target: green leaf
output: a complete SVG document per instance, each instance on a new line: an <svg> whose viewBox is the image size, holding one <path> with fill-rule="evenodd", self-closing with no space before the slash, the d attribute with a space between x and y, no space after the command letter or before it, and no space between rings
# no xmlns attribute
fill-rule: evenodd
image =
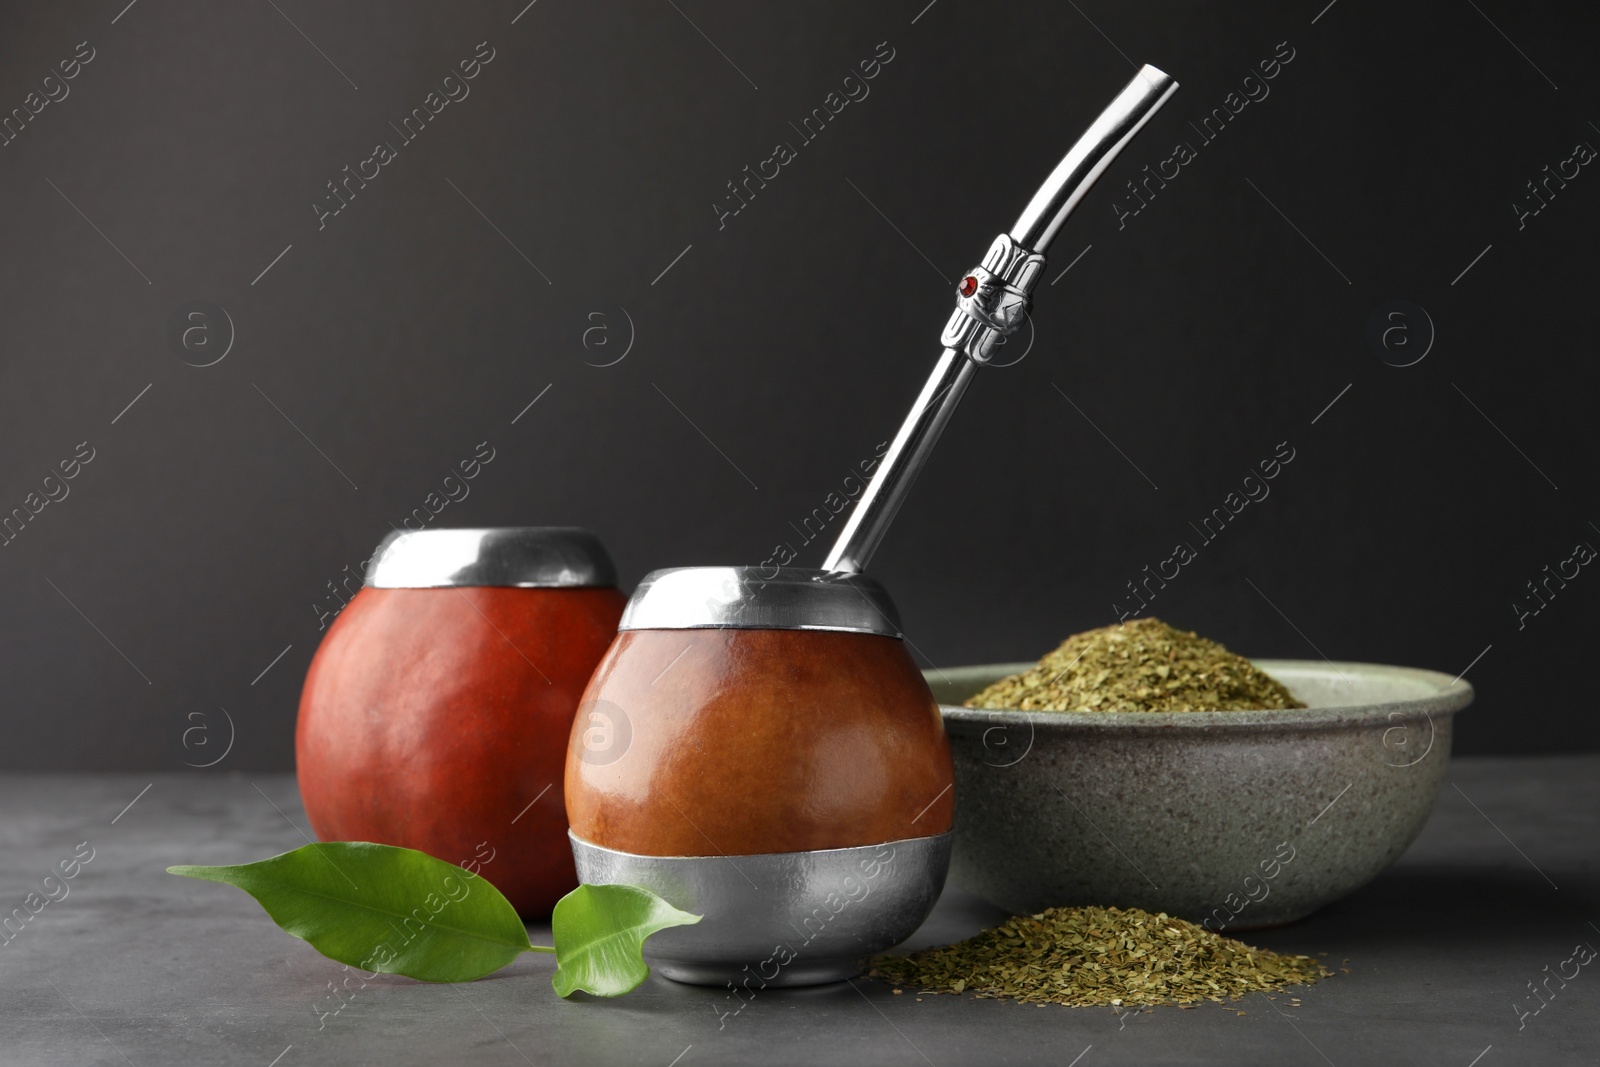
<svg viewBox="0 0 1600 1067"><path fill-rule="evenodd" d="M332 959L369 971L398 974L433 982L467 981L492 973L527 951L554 951L531 947L524 927L511 904L487 880L419 851L370 843L327 842L311 844L260 862L230 866L169 866L168 873L236 886L254 897L278 925Z"/></svg>
<svg viewBox="0 0 1600 1067"><path fill-rule="evenodd" d="M581 885L557 902L551 919L559 964L551 982L557 994L566 998L578 989L599 996L618 996L632 991L647 978L650 972L642 957L642 944L651 935L668 927L698 923L702 917L677 909L646 889L625 885Z"/></svg>

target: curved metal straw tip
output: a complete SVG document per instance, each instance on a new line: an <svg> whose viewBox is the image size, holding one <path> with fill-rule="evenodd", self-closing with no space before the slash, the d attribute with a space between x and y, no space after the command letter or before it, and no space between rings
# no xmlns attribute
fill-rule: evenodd
<svg viewBox="0 0 1600 1067"><path fill-rule="evenodd" d="M1145 64L1082 134L1034 195L1010 232L999 234L984 261L962 280L956 309L940 338L946 347L872 479L857 502L822 567L826 571L859 572L867 565L965 390L977 366L988 361L999 339L1018 328L1031 303L1031 293L1044 269L1045 252L1062 225L1100 175L1178 87L1176 81L1156 67Z"/></svg>
<svg viewBox="0 0 1600 1067"><path fill-rule="evenodd" d="M1078 139L1026 207L1010 233L1021 245L1040 254L1044 252L1082 198L1122 149L1179 87L1177 81L1160 69L1146 63Z"/></svg>
<svg viewBox="0 0 1600 1067"><path fill-rule="evenodd" d="M1150 64L1144 64L1138 72L1138 76L1143 77L1154 86L1160 86L1170 82L1175 88L1177 83L1165 72Z"/></svg>

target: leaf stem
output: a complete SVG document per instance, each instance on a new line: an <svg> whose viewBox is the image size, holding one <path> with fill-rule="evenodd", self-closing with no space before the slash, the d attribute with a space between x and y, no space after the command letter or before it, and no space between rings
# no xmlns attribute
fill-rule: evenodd
<svg viewBox="0 0 1600 1067"><path fill-rule="evenodd" d="M525 951L554 954L558 951L555 947L540 946L531 944Z"/></svg>

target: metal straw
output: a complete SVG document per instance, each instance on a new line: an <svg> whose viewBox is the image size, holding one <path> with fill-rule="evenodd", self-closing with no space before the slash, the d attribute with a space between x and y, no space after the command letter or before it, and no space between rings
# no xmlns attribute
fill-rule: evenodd
<svg viewBox="0 0 1600 1067"><path fill-rule="evenodd" d="M967 274L957 286L957 308L941 336L945 349L822 566L828 571L859 572L866 567L937 441L977 368L991 360L995 347L1025 322L1032 292L1044 270L1044 252L1078 202L1129 141L1178 88L1171 76L1146 64L1078 140L1027 205L1011 231L997 236L982 264Z"/></svg>

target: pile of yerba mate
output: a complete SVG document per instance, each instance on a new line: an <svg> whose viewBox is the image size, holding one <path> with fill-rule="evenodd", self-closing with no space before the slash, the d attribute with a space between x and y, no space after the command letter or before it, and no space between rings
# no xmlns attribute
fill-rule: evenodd
<svg viewBox="0 0 1600 1067"><path fill-rule="evenodd" d="M873 975L928 993L972 993L981 998L1009 998L1022 1003L1082 1006L1143 1006L1163 1003L1190 1004L1203 1000L1221 1001L1313 982L1331 974L1312 958L1256 949L1186 921L1133 908L1052 908L1033 916L1019 916L963 942L902 957L884 956L875 959Z"/></svg>
<svg viewBox="0 0 1600 1067"><path fill-rule="evenodd" d="M1041 711L1173 712L1192 711L1271 710L1305 707L1282 684L1223 646L1149 617L1073 635L1026 672L1004 678L967 700L966 708Z"/></svg>

